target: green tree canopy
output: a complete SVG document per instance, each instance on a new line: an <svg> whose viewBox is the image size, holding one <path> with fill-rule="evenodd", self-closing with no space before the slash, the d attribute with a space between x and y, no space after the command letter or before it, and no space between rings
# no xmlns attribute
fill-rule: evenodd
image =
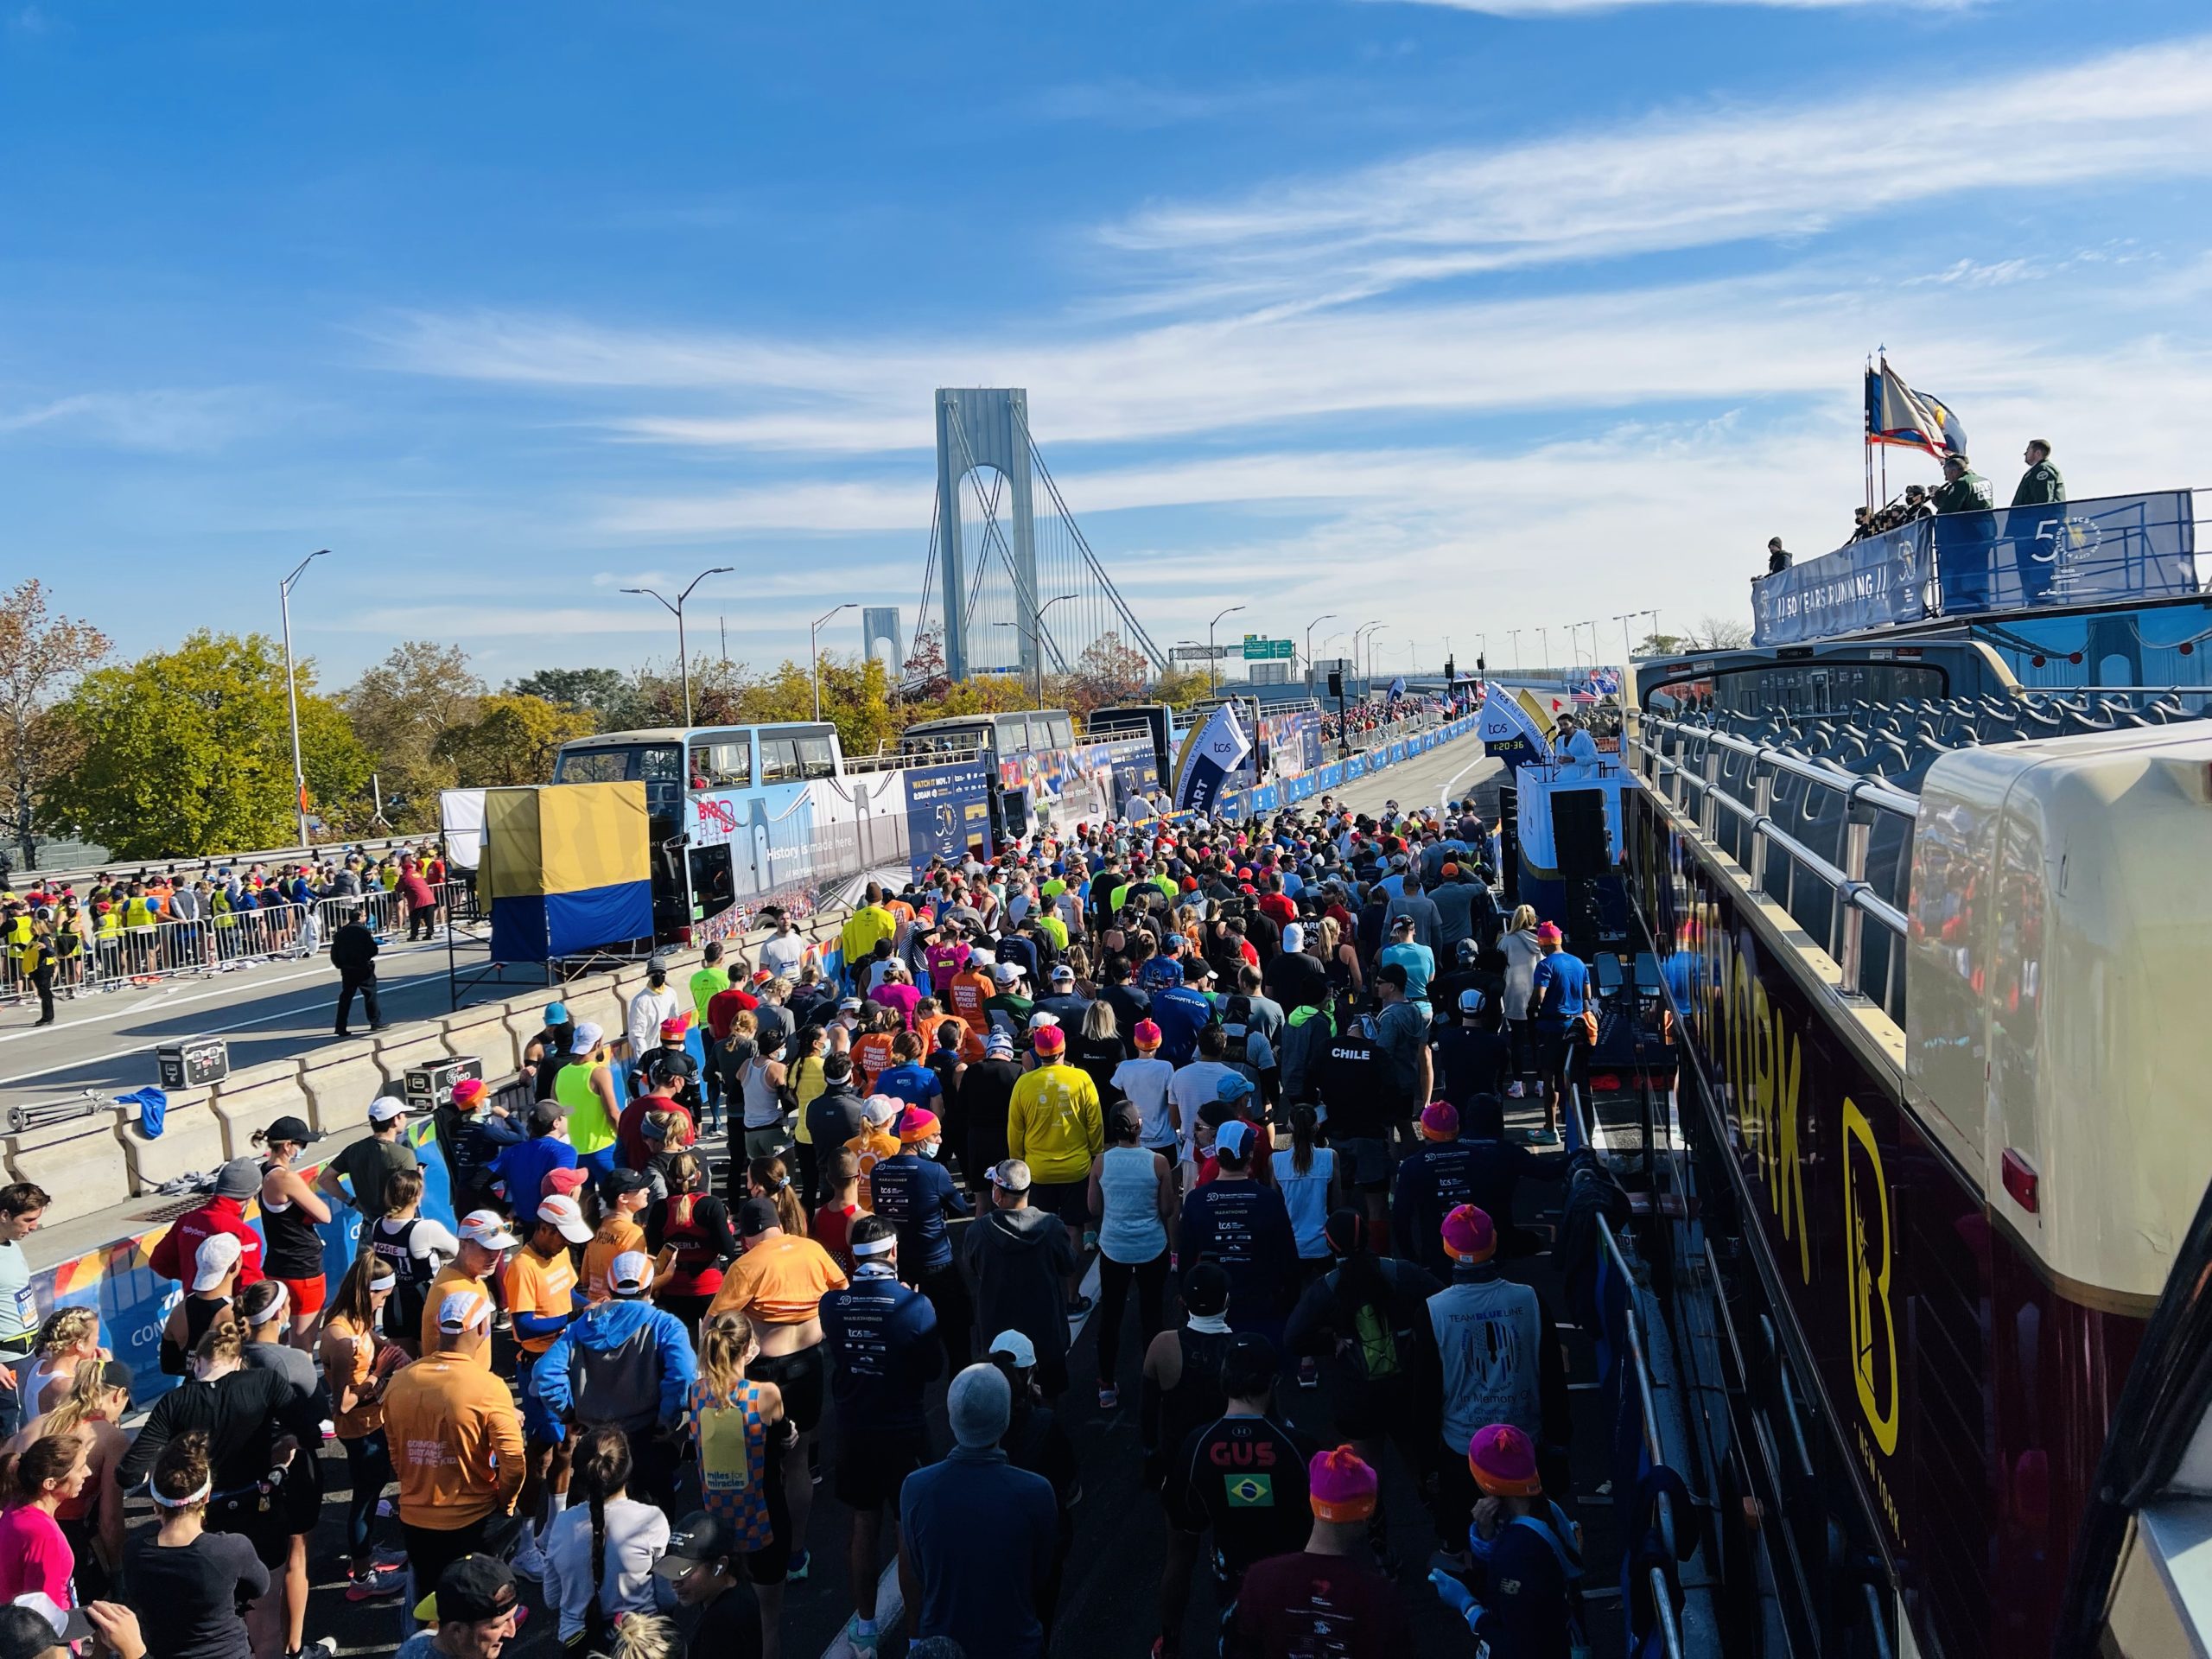
<svg viewBox="0 0 2212 1659"><path fill-rule="evenodd" d="M456 785L457 775L451 761L440 756L439 745L448 733L474 723L486 691L460 647L416 639L402 643L347 690L343 702L357 736L370 754L379 778L387 817L396 827L407 830L434 830L439 823L437 791Z"/></svg>
<svg viewBox="0 0 2212 1659"><path fill-rule="evenodd" d="M48 791L56 817L124 858L188 856L289 844L296 835L292 798L289 729L282 647L265 635L218 635L202 629L175 649L86 674L54 713L82 747L81 763ZM310 804L349 802L366 786L370 764L343 711L331 699L313 694L313 664L302 661L296 670L303 764Z"/></svg>
<svg viewBox="0 0 2212 1659"><path fill-rule="evenodd" d="M627 730L645 723L645 709L637 677L607 667L543 669L510 683L505 690L511 695L536 697L563 709L587 712L594 717L596 731Z"/></svg>
<svg viewBox="0 0 2212 1659"><path fill-rule="evenodd" d="M474 788L543 784L551 781L556 754L561 744L598 729L593 715L583 709L561 707L537 696L493 694L480 700L477 719L467 725L449 728L436 741L435 759L453 767L459 787Z"/></svg>

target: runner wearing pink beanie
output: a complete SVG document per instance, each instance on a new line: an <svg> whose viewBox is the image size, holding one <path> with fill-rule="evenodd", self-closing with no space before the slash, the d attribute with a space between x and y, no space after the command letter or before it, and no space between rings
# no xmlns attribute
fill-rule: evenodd
<svg viewBox="0 0 2212 1659"><path fill-rule="evenodd" d="M1347 1445L1315 1453L1308 1465L1309 1503L1317 1519L1334 1522L1363 1522L1374 1515L1377 1503L1378 1481L1376 1471Z"/></svg>

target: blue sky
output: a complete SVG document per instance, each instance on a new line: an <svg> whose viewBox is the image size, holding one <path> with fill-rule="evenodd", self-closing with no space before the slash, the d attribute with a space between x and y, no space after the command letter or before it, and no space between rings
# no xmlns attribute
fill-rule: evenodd
<svg viewBox="0 0 2212 1659"><path fill-rule="evenodd" d="M36 575L135 653L198 625L275 628L275 581L306 550L333 547L296 595L297 638L341 682L404 636L459 640L488 677L672 655L665 613L617 588L728 563L692 603L747 660L804 656L806 621L839 597L915 610L929 537L933 385L1018 384L1070 505L1156 639L1192 638L1222 605L1246 602L1245 626L1294 635L1323 611L1382 619L1381 663L1488 647L1496 663L1588 616L1617 658L1622 612L1748 619L1744 582L1774 532L1806 554L1838 541L1860 492L1858 374L1873 347L1962 413L1980 465L2007 490L2025 436L2050 436L2076 496L2190 483L2212 413L2212 18L2185 3L1719 4L1290 0L1074 7L612 5L158 8L42 3L0 9L0 577ZM1893 489L1933 463L1894 457ZM857 647L849 616L824 644Z"/></svg>

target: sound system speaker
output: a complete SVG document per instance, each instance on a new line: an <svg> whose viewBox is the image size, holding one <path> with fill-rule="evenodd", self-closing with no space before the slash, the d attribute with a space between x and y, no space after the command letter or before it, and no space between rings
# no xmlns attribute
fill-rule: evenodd
<svg viewBox="0 0 2212 1659"><path fill-rule="evenodd" d="M1340 670L1332 669L1327 675L1327 692L1330 696L1341 699L1344 694L1343 674Z"/></svg>
<svg viewBox="0 0 2212 1659"><path fill-rule="evenodd" d="M1601 878L1611 873L1611 861L1602 791L1594 789L1555 791L1550 799L1556 866L1562 878L1569 880Z"/></svg>

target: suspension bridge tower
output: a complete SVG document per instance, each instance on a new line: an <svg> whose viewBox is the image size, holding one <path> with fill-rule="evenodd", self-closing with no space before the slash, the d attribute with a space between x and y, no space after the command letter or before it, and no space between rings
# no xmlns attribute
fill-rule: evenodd
<svg viewBox="0 0 2212 1659"><path fill-rule="evenodd" d="M937 638L945 675L956 682L980 673L1016 673L1039 681L1046 671L1065 673L1092 646L1106 640L1143 655L1159 671L1169 664L1105 572L1076 524L1031 435L1026 390L1009 388L940 388L935 393L938 474L931 553L916 634L918 652L929 634Z"/></svg>

